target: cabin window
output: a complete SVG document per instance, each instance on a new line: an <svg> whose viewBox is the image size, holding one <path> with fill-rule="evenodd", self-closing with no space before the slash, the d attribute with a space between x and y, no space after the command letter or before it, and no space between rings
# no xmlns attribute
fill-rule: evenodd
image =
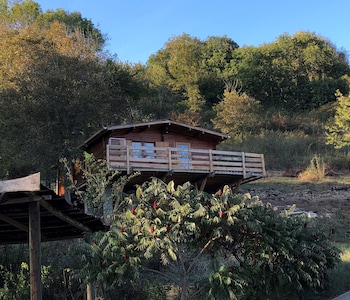
<svg viewBox="0 0 350 300"><path fill-rule="evenodd" d="M152 142L146 142L145 141L144 146L148 148L145 149L145 156L146 158L150 158L152 159L156 157L154 157L155 149L154 151L155 144Z"/></svg>
<svg viewBox="0 0 350 300"><path fill-rule="evenodd" d="M142 142L134 142L133 140L132 145L133 149L132 150L132 157L135 158L142 158L142 149L137 147L141 147L142 146Z"/></svg>
<svg viewBox="0 0 350 300"><path fill-rule="evenodd" d="M132 142L133 152L133 157L136 158L152 158L156 157L154 156L155 150L154 151L155 143L151 142L140 142L134 141Z"/></svg>
<svg viewBox="0 0 350 300"><path fill-rule="evenodd" d="M126 146L126 139L122 138L109 138L109 145L120 146Z"/></svg>
<svg viewBox="0 0 350 300"><path fill-rule="evenodd" d="M190 144L188 143L177 143L178 155L178 160L180 160L180 166L188 168L190 167L190 154L189 150L190 148Z"/></svg>

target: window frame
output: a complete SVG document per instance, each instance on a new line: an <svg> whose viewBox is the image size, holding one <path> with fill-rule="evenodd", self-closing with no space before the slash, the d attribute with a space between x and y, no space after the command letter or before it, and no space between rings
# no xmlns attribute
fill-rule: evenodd
<svg viewBox="0 0 350 300"><path fill-rule="evenodd" d="M133 149L133 158L143 158L154 159L155 157L155 142L150 142L136 141L132 141L131 144L132 147L144 147L149 149Z"/></svg>

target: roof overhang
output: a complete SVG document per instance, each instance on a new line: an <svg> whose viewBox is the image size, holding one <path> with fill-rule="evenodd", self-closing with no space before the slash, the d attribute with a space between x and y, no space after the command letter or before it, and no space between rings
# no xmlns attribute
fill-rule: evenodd
<svg viewBox="0 0 350 300"><path fill-rule="evenodd" d="M85 141L81 146L81 148L86 147L90 145L103 136L111 132L119 132L123 134L130 132L134 130L142 131L152 127L155 128L160 128L164 130L169 130L181 133L181 134L193 136L197 137L202 138L212 139L219 143L224 140L229 138L229 136L225 134L220 133L216 131L206 129L171 120L161 120L142 123L127 124L121 125L111 126L105 127L97 132Z"/></svg>
<svg viewBox="0 0 350 300"><path fill-rule="evenodd" d="M69 203L64 198L57 195L51 190L44 187L40 184L40 172L26 177L10 180L0 181L0 244L5 244L28 243L29 225L29 205L34 202L38 202L40 207L41 233L41 241L48 241L77 238L82 237L84 232L91 232L106 229L101 220L85 213L83 203L76 202L75 206Z"/></svg>

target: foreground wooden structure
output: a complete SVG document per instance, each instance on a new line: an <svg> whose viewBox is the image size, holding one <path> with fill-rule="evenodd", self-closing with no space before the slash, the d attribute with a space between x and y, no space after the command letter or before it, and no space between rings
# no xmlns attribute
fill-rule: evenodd
<svg viewBox="0 0 350 300"><path fill-rule="evenodd" d="M106 229L99 219L85 214L83 204L73 205L67 202L64 198L57 195L51 190L47 189L40 184L40 172L23 178L0 181L0 244L29 243L30 265L30 288L31 300L38 300L42 299L41 275L41 254L40 245L41 241L49 241L67 239L82 237L82 233Z"/></svg>
<svg viewBox="0 0 350 300"><path fill-rule="evenodd" d="M218 150L217 146L230 136L218 132L170 120L163 120L143 123L112 126L103 128L87 140L82 147L85 151L92 153L99 158L106 159L110 166L124 174L131 174L137 171L141 173L127 184L126 189L132 190L135 184L140 184L152 177L157 177L166 182L173 180L177 185L189 181L195 185L198 189L213 192L225 185L234 186L258 179L266 175L263 154Z"/></svg>

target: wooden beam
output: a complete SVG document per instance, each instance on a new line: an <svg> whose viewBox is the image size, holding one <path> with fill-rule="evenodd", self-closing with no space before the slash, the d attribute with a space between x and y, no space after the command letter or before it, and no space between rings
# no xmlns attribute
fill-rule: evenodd
<svg viewBox="0 0 350 300"><path fill-rule="evenodd" d="M48 210L48 211L54 215L67 223L72 225L85 232L91 232L90 228L79 222L66 215L54 207L46 201L44 200L40 200L39 202L41 206Z"/></svg>
<svg viewBox="0 0 350 300"><path fill-rule="evenodd" d="M40 207L38 201L33 201L29 203L29 237L30 271L30 300L41 300L42 298L41 270L41 251L40 247L41 237L40 214Z"/></svg>
<svg viewBox="0 0 350 300"><path fill-rule="evenodd" d="M168 170L170 171L164 172L162 171L156 174L156 177L161 178L162 181L166 181L166 179L168 176L172 176L173 175L173 171L172 170Z"/></svg>
<svg viewBox="0 0 350 300"><path fill-rule="evenodd" d="M31 175L21 178L8 180L0 181L0 193L15 192L24 191L29 192L36 191L40 191L40 173L36 173L36 174Z"/></svg>
<svg viewBox="0 0 350 300"><path fill-rule="evenodd" d="M239 179L239 181L235 183L233 191L233 193L237 194L239 191L240 185L242 184L243 180L242 178L240 181Z"/></svg>
<svg viewBox="0 0 350 300"><path fill-rule="evenodd" d="M23 197L19 198L9 199L1 203L0 204L1 205L17 204L22 203L28 203L28 197L30 196L32 200L31 201L47 200L51 200L52 198L52 196L50 195L42 195L38 196L30 195L33 193L24 193L28 195L27 197ZM6 195L7 194L2 194L5 195L4 197L6 197Z"/></svg>
<svg viewBox="0 0 350 300"><path fill-rule="evenodd" d="M21 223L15 220L10 217L9 217L4 214L0 213L0 219L17 228L26 232L29 232L29 228Z"/></svg>
<svg viewBox="0 0 350 300"><path fill-rule="evenodd" d="M194 181L195 188L197 193L199 192L203 192L205 188L208 178L213 177L215 176L215 172L211 172ZM200 187L198 190L198 185L200 182Z"/></svg>
<svg viewBox="0 0 350 300"><path fill-rule="evenodd" d="M203 192L207 182L208 177L207 177L203 179L200 187L200 192Z"/></svg>
<svg viewBox="0 0 350 300"><path fill-rule="evenodd" d="M0 219L11 225L12 225L17 228L25 232L29 233L29 227L4 214L0 213ZM47 240L46 236L41 234L42 239L45 241Z"/></svg>

